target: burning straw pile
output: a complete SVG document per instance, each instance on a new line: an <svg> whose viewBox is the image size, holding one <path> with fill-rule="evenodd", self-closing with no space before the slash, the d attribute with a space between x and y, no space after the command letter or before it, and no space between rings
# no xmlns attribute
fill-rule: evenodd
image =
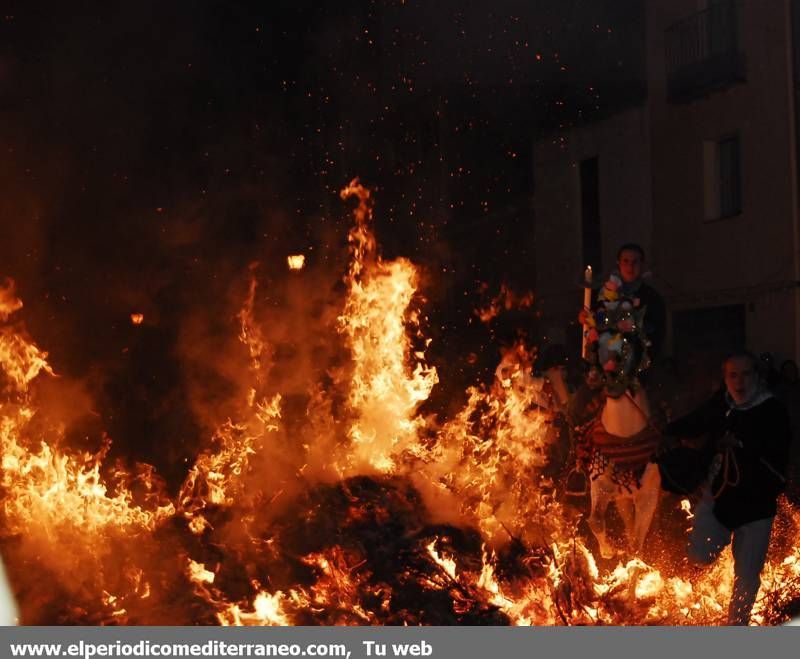
<svg viewBox="0 0 800 659"><path fill-rule="evenodd" d="M721 620L731 588L730 556L708 570L693 572L681 560L682 546L676 539L670 558L657 567L633 555L620 562L598 564L582 534L580 514L562 503L558 487L545 471L554 428L532 402L529 379L533 350L519 345L507 362L509 382L469 389L465 407L442 425L417 413L439 379L426 361L417 268L406 259L382 260L371 227L371 193L354 181L341 195L357 199L344 298L336 316L320 323L319 332L340 345L340 358L322 366L306 382L303 408L287 411L286 398L271 382L270 373L276 358L258 309L256 269L238 319L238 338L249 364L247 392L235 418L223 419L186 474L182 487L172 495L151 465L109 460L110 438L98 437L95 452L67 446L65 426L40 413L36 383L55 376L44 352L16 319L22 306L10 281L0 287L0 448L2 458L0 545L26 624L217 624L229 625L404 624L714 624ZM754 620L773 625L797 611L800 594L799 515L784 506ZM288 264L300 278L304 264L296 258Z"/></svg>

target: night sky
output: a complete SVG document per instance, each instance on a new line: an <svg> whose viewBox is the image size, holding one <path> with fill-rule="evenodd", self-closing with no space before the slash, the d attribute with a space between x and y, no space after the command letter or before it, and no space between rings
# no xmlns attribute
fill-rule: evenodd
<svg viewBox="0 0 800 659"><path fill-rule="evenodd" d="M12 276L26 305L21 317L33 337L49 351L57 372L87 383L103 428L123 443L141 443L144 457L164 438L194 434L200 422L179 392L188 368L176 349L185 317L207 304L220 332L231 333L232 307L217 301L243 298L248 263L261 261L262 291L269 291L272 278L285 277L285 255L301 251L331 270L334 290L343 272L349 215L337 191L356 175L376 193L376 230L385 257L407 256L424 267L433 361L485 349L487 365L497 357L485 329L471 322L481 282L495 290L503 280L520 290L533 287L532 144L535 137L599 117L642 97L644 39L641 0L430 1L248 2L185 0L166 2L4 2L0 17L0 264L0 276ZM129 313L144 312L145 326L132 327ZM476 377L462 361L458 370L465 380Z"/></svg>

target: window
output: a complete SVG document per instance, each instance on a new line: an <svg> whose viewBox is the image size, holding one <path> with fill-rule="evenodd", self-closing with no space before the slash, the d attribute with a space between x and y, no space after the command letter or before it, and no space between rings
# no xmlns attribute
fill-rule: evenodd
<svg viewBox="0 0 800 659"><path fill-rule="evenodd" d="M720 174L719 178L720 188L720 217L728 217L741 213L741 187L740 164L740 152L739 137L735 136L722 140L719 144L719 162Z"/></svg>
<svg viewBox="0 0 800 659"><path fill-rule="evenodd" d="M598 157L593 157L580 162L579 174L580 178L581 213L582 235L582 245L583 255L582 266L591 265L595 272L602 272L602 259L601 230L599 207L599 184Z"/></svg>
<svg viewBox="0 0 800 659"><path fill-rule="evenodd" d="M705 141L704 147L705 211L705 219L710 220L724 218L739 215L742 211L741 169L740 140L738 135L732 135L717 141Z"/></svg>
<svg viewBox="0 0 800 659"><path fill-rule="evenodd" d="M665 57L668 99L672 102L687 102L704 96L711 92L726 88L746 80L746 59L740 43L739 29L741 9L738 0L701 0L698 11L670 25L665 32Z"/></svg>

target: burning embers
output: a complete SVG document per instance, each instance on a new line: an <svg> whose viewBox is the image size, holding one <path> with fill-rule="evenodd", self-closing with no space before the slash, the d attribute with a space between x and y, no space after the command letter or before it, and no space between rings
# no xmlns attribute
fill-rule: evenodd
<svg viewBox="0 0 800 659"><path fill-rule="evenodd" d="M26 623L291 625L306 624L708 624L720 621L730 593L730 566L723 563L695 573L682 563L681 530L687 519L674 500L678 531L672 539L664 528L649 555L597 563L578 510L566 504L548 467L559 433L540 403L542 392L532 372L535 351L521 343L505 352L493 387L470 387L465 408L440 425L417 412L438 381L437 371L426 362L417 269L408 259L382 260L371 226L370 192L354 181L341 195L357 199L343 298L336 312L315 331L335 348L335 357L284 392L276 379L286 350L274 344L259 305L257 264L249 268L250 281L231 336L240 342L245 383L237 413L220 421L205 448L194 459L176 493L170 493L152 466L110 460L110 438L98 437L96 451L69 447L65 428L39 413L37 379L54 376L46 355L14 319L22 304L9 281L0 286L0 450L2 454L2 552ZM796 514L785 508L754 619L767 625L784 619L800 602L800 554ZM295 285L315 273L288 257Z"/></svg>
<svg viewBox="0 0 800 659"><path fill-rule="evenodd" d="M290 270L302 270L305 265L305 255L301 254L287 256L287 265Z"/></svg>

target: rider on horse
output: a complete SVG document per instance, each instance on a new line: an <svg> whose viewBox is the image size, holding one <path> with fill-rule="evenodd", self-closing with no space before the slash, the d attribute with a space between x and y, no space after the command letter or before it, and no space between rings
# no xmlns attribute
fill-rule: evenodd
<svg viewBox="0 0 800 659"><path fill-rule="evenodd" d="M645 254L639 245L625 244L618 251L618 269L610 275L599 292L595 303L581 314L587 345L586 357L590 367L589 378L601 382L605 400L598 414L576 429L578 439L576 451L591 479L592 508L589 523L600 544L602 555L609 555L611 550L605 539L605 510L610 502L615 501L625 522L629 537L635 536L635 549L640 550L655 509L658 492L658 473L651 459L658 447L660 434L651 421L649 404L639 378L651 364L653 347L659 348L663 336L664 308L660 296L640 279Z"/></svg>
<svg viewBox="0 0 800 659"><path fill-rule="evenodd" d="M587 338L587 358L590 370L588 379L603 382L605 395L615 400L626 395L637 408L641 406L633 399L641 386L640 377L651 365L653 352L659 352L664 330L664 304L659 294L641 279L644 253L641 247L633 243L623 245L618 252L618 270L612 273L598 293L596 304L581 315ZM651 423L647 423L643 430L630 437L619 437L611 434L602 426L600 414L581 424L578 430L579 439L578 454L587 464L590 475L595 477L610 467L614 481L628 489L637 481L658 446L659 435ZM648 421L650 414L649 409L641 409L641 417Z"/></svg>

